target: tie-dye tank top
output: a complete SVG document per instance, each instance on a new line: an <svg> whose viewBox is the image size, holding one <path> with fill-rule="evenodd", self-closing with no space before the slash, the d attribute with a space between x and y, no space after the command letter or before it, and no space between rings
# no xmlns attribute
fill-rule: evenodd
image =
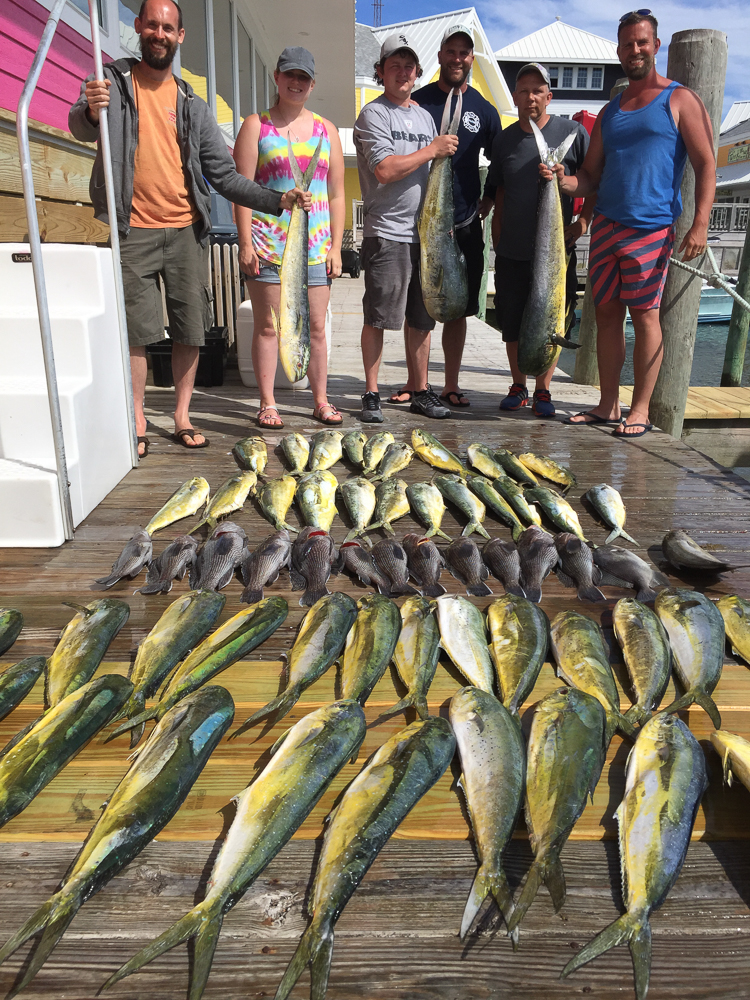
<svg viewBox="0 0 750 1000"><path fill-rule="evenodd" d="M311 139L305 142L295 142L292 147L302 174L306 170L322 135L321 152L309 190L312 195L312 206L308 216L309 247L308 265L324 262L331 247L331 235L327 180L331 147L325 124L321 117L313 113L313 131ZM255 177L257 183L277 191L287 191L295 186L288 156L287 138L278 132L267 110L260 115L260 130L258 144L258 159ZM281 264L291 213L285 210L280 216L264 214L253 210L252 233L253 246L259 258L277 265Z"/></svg>

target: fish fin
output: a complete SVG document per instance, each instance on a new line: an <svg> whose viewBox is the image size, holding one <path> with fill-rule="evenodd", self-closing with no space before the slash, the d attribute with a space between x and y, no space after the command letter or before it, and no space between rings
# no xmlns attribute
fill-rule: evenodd
<svg viewBox="0 0 750 1000"><path fill-rule="evenodd" d="M288 727L274 743L271 747L269 751L269 756L273 756L279 749L288 736L290 731L292 727Z"/></svg>
<svg viewBox="0 0 750 1000"><path fill-rule="evenodd" d="M596 603L606 601L606 598L600 590L596 586L590 585L592 586L582 586L578 588L578 599L584 602Z"/></svg>
<svg viewBox="0 0 750 1000"><path fill-rule="evenodd" d="M608 746L616 730L620 730L624 734L633 739L635 738L636 734L635 728L629 719L618 711L613 710L606 713L606 718L605 741Z"/></svg>
<svg viewBox="0 0 750 1000"><path fill-rule="evenodd" d="M551 165L562 162L577 136L577 132L572 132L564 138L560 145L555 149L547 149L548 160L546 164ZM539 141L537 138L537 144L539 148Z"/></svg>
<svg viewBox="0 0 750 1000"><path fill-rule="evenodd" d="M464 912L459 937L463 941L471 928L487 896L492 895L508 924L513 912L512 895L505 875L502 870L486 871L484 866L480 866L471 888Z"/></svg>
<svg viewBox="0 0 750 1000"><path fill-rule="evenodd" d="M250 716L240 727L231 734L229 738L234 739L256 724L260 719L278 711L276 722L280 721L291 709L298 699L301 692L298 685L292 685L276 698Z"/></svg>
<svg viewBox="0 0 750 1000"><path fill-rule="evenodd" d="M605 545L610 544L622 534L621 528L615 526L605 540Z"/></svg>
<svg viewBox="0 0 750 1000"><path fill-rule="evenodd" d="M509 935L517 929L536 896L540 886L545 877L545 860L535 859L528 873L520 895L507 926Z"/></svg>
<svg viewBox="0 0 750 1000"><path fill-rule="evenodd" d="M255 604L262 600L264 592L262 587L254 589L247 587L243 592L240 599L240 603Z"/></svg>
<svg viewBox="0 0 750 1000"><path fill-rule="evenodd" d="M624 718L628 720L631 724L640 726L641 727L652 717L653 713L650 711L637 704L635 704L624 713Z"/></svg>
<svg viewBox="0 0 750 1000"><path fill-rule="evenodd" d="M651 602L655 600L657 596L657 592L651 589L644 589L638 591L636 595L636 599L642 603L646 603Z"/></svg>
<svg viewBox="0 0 750 1000"><path fill-rule="evenodd" d="M299 602L300 606L307 607L312 607L316 602L330 593L325 584L323 586L312 590L308 587L303 594Z"/></svg>
<svg viewBox="0 0 750 1000"><path fill-rule="evenodd" d="M95 612L87 607L77 603L69 601L60 602L65 606L69 607L77 612L81 613L88 617L94 614Z"/></svg>
<svg viewBox="0 0 750 1000"><path fill-rule="evenodd" d="M721 729L721 717L718 709L714 701L709 695L695 687L693 687L662 710L670 714L673 714L686 709L693 703L698 704L709 716L716 729Z"/></svg>
<svg viewBox="0 0 750 1000"><path fill-rule="evenodd" d="M561 978L565 978L573 972L605 952L627 941L629 945L634 968L634 974L637 1000L644 1000L648 988L651 960L651 932L649 923L647 918L626 913L608 926L591 941L566 965L561 974Z"/></svg>
<svg viewBox="0 0 750 1000"><path fill-rule="evenodd" d="M474 532L479 533L483 538L489 539L490 535L482 525L477 521L470 521L463 530L462 536L468 536Z"/></svg>
<svg viewBox="0 0 750 1000"><path fill-rule="evenodd" d="M382 713L376 721L379 722L412 707L416 708L419 717L423 720L429 717L429 713L426 698L417 694L409 693L406 696L393 706Z"/></svg>
<svg viewBox="0 0 750 1000"><path fill-rule="evenodd" d="M106 743L127 732L143 725L151 719L160 718L160 703L150 709L145 710L129 719L118 727L101 742ZM131 747L133 746L131 741Z"/></svg>
<svg viewBox="0 0 750 1000"><path fill-rule="evenodd" d="M468 595L478 597L487 596L491 596L493 592L484 582L480 582L466 588Z"/></svg>
<svg viewBox="0 0 750 1000"><path fill-rule="evenodd" d="M562 907L565 901L566 895L566 886L563 868L558 854L556 853L547 856L544 861L542 877L551 897L556 914Z"/></svg>
<svg viewBox="0 0 750 1000"><path fill-rule="evenodd" d="M539 155L542 162L546 163L551 151L546 141L542 132L534 122L530 122L535 139Z"/></svg>
<svg viewBox="0 0 750 1000"><path fill-rule="evenodd" d="M290 136L288 136L287 154L295 186L303 189L304 180L303 175L293 150L292 142Z"/></svg>
<svg viewBox="0 0 750 1000"><path fill-rule="evenodd" d="M632 536L623 529L620 529L620 536L638 547L639 544Z"/></svg>
<svg viewBox="0 0 750 1000"><path fill-rule="evenodd" d="M451 536L449 535L439 527L434 526L428 530L425 537L429 538L433 537L437 535L449 541L452 541Z"/></svg>
<svg viewBox="0 0 750 1000"><path fill-rule="evenodd" d="M98 585L108 589L121 579L120 573L113 573L106 577L97 579L94 582Z"/></svg>
<svg viewBox="0 0 750 1000"><path fill-rule="evenodd" d="M439 583L425 585L421 589L422 595L426 597L436 598L446 593L446 588Z"/></svg>
<svg viewBox="0 0 750 1000"><path fill-rule="evenodd" d="M572 588L577 586L575 580L558 565L554 570L560 582L567 588Z"/></svg>
<svg viewBox="0 0 750 1000"><path fill-rule="evenodd" d="M296 568L290 566L289 570L291 586L292 591L304 590L306 586L306 580Z"/></svg>
<svg viewBox="0 0 750 1000"><path fill-rule="evenodd" d="M573 350L578 350L582 345L562 336L556 334L551 336L550 341L556 346Z"/></svg>
<svg viewBox="0 0 750 1000"><path fill-rule="evenodd" d="M28 939L43 931L42 939L34 951L20 983L16 984L10 996L14 995L24 988L34 977L54 949L83 902L82 894L63 889L46 901L6 943L0 951L0 964L12 954Z"/></svg>
<svg viewBox="0 0 750 1000"><path fill-rule="evenodd" d="M315 924L311 924L305 931L277 989L274 1000L286 1000L307 965L311 965L312 982L311 987L311 1000L323 1000L327 985L334 938L332 929L327 928L322 934Z"/></svg>
<svg viewBox="0 0 750 1000"><path fill-rule="evenodd" d="M207 914L204 908L199 905L191 910L129 960L104 983L101 990L106 990L116 983L147 965L159 956L193 937L197 938L195 949L195 958L190 991L190 1000L198 1000L202 993L206 983L218 937L223 921L221 910Z"/></svg>

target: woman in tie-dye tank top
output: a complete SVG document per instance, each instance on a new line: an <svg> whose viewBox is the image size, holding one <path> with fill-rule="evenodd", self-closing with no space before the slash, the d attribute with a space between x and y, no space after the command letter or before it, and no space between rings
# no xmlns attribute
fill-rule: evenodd
<svg viewBox="0 0 750 1000"><path fill-rule="evenodd" d="M234 150L237 168L247 176L275 190L286 191L295 187L288 155L288 140L303 174L322 137L320 157L310 186L312 206L309 212L308 291L310 314L311 352L308 373L315 404L313 416L324 424L340 424L343 418L327 398L327 348L325 336L325 318L330 296L331 280L341 275L341 248L345 211L343 154L336 126L304 107L316 82L313 55L302 47L290 47L281 52L274 75L278 92L277 104L260 114L247 117L242 125ZM274 398L274 381L277 367L278 347L271 311L279 312L280 290L279 272L291 213L285 211L279 216L261 214L235 205L238 230L240 266L249 279L248 285L254 316L252 359L260 394L259 425L271 428L283 427Z"/></svg>

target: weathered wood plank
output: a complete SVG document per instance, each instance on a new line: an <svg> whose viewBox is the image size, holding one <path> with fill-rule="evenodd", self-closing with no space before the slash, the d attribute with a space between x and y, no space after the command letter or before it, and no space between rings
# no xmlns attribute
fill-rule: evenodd
<svg viewBox="0 0 750 1000"><path fill-rule="evenodd" d="M61 201L37 201L37 214L42 242L72 243L105 243L109 236L109 228L94 218L94 211L91 205L79 205ZM16 195L0 195L0 242L28 242L28 231L23 198Z"/></svg>

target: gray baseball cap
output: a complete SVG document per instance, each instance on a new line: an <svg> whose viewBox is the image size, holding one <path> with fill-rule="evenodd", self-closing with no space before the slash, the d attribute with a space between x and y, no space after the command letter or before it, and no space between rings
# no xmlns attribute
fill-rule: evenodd
<svg viewBox="0 0 750 1000"><path fill-rule="evenodd" d="M307 74L311 79L315 80L315 64L313 55L306 48L299 46L292 46L284 49L279 57L276 68L280 72L288 72L294 70L298 70Z"/></svg>
<svg viewBox="0 0 750 1000"><path fill-rule="evenodd" d="M466 35L471 41L473 49L474 43L473 31L466 25L462 23L457 23L449 26L442 36L440 48L442 48L449 39L455 35L460 34Z"/></svg>
<svg viewBox="0 0 750 1000"><path fill-rule="evenodd" d="M391 55L400 50L405 49L411 52L419 64L419 57L415 47L410 40L404 33L397 32L388 36L381 45L380 60L381 63Z"/></svg>
<svg viewBox="0 0 750 1000"><path fill-rule="evenodd" d="M541 76L545 83L550 87L551 87L550 77L547 69L542 64L534 62L523 65L516 74L516 83L520 77L528 73L533 72Z"/></svg>

